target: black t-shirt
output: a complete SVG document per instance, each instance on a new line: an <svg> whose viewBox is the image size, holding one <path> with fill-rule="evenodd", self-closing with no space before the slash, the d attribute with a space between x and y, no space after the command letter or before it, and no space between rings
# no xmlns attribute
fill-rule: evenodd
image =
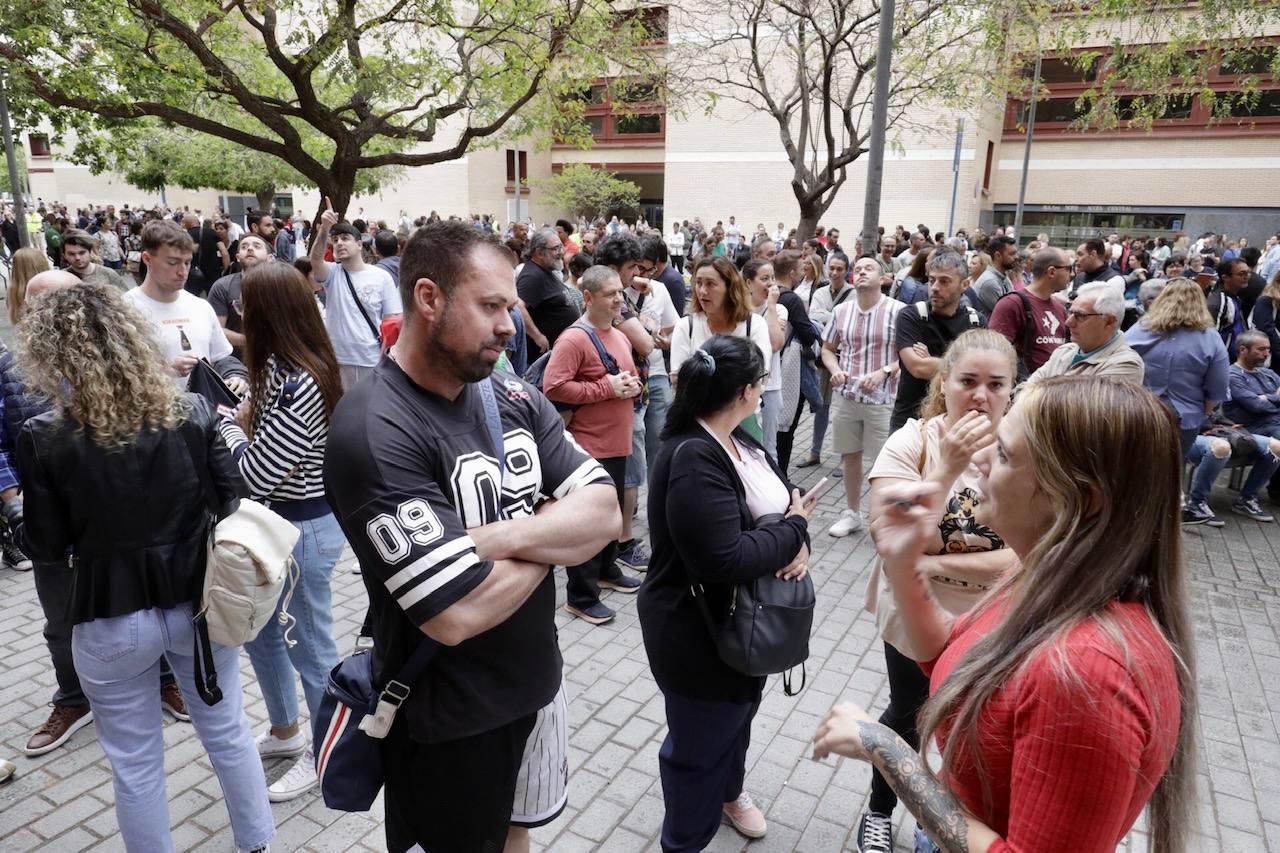
<svg viewBox="0 0 1280 853"><path fill-rule="evenodd" d="M553 273L531 261L524 264L516 281L519 296L525 303L539 331L547 338L549 345L553 345L561 332L579 319L580 313L570 301L564 285ZM528 345L529 359L531 364L541 353L530 338Z"/></svg>
<svg viewBox="0 0 1280 853"><path fill-rule="evenodd" d="M360 563L374 621L374 672L379 684L395 676L424 636L419 627L476 588L492 570L493 562L478 557L466 530L500 519L496 496L499 467L485 423L481 393L471 384L452 402L418 387L393 361L384 358L369 377L346 393L333 415L325 457L325 482L328 499ZM552 700L560 684L562 665L554 622L555 582L550 574L508 620L455 646L441 646L401 710L413 738L421 742L452 740L492 730L536 711ZM503 428L505 466L501 486L502 518L526 517L543 498L560 497L589 483L612 483L607 473L569 438L555 409L540 393L511 374L491 376Z"/></svg>
<svg viewBox="0 0 1280 853"><path fill-rule="evenodd" d="M686 285L684 279L670 263L657 278L666 286L674 307L678 316L684 316L687 299Z"/></svg>
<svg viewBox="0 0 1280 853"><path fill-rule="evenodd" d="M241 334L243 330L242 306L241 301L242 295L241 272L235 272L218 279L209 290L207 299L217 316L226 318L225 329ZM241 347L233 347L233 355L239 359L242 354Z"/></svg>
<svg viewBox="0 0 1280 853"><path fill-rule="evenodd" d="M923 303L928 306L926 318L921 318L917 305L907 305L896 317L895 347L898 352L919 342L925 343L931 357L941 357L950 343L970 328L986 327L979 313L962 303L951 317L945 317L934 313L930 303ZM890 426L891 430L896 430L917 414L917 409L927 393L929 381L915 378L900 358L899 384Z"/></svg>

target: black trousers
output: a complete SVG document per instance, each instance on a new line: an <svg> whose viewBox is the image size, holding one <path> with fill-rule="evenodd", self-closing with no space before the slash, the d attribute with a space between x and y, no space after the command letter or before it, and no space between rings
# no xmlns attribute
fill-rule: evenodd
<svg viewBox="0 0 1280 853"><path fill-rule="evenodd" d="M914 749L919 750L919 737L917 727L917 719L919 712L929 695L929 680L916 661L909 659L886 641L884 648L890 695L889 705L878 720L900 736ZM890 816L898 803L898 797L878 770L874 768L868 810Z"/></svg>
<svg viewBox="0 0 1280 853"><path fill-rule="evenodd" d="M659 751L659 765L665 809L660 845L665 853L704 850L719 829L723 805L736 799L742 793L751 726L761 701L742 703L695 699L663 692L669 732Z"/></svg>
<svg viewBox="0 0 1280 853"><path fill-rule="evenodd" d="M793 447L795 432L800 421L805 403L802 394L796 408L794 415L785 431L780 428L777 434L776 443L778 457L777 461L780 468L785 474L789 466L789 462Z"/></svg>
<svg viewBox="0 0 1280 853"><path fill-rule="evenodd" d="M582 564L566 568L567 604L578 609L584 609L599 602L600 592L598 581L602 579L614 580L622 576L622 571L616 566L617 542L612 540L594 557ZM627 456L597 459L614 481L619 507L622 508Z"/></svg>
<svg viewBox="0 0 1280 853"><path fill-rule="evenodd" d="M385 829L389 853L403 853L418 843L427 853L500 853L504 846L513 807L517 776L527 741L536 720L536 712L493 730L457 740L426 744L410 739L405 721L399 719L383 742Z"/></svg>

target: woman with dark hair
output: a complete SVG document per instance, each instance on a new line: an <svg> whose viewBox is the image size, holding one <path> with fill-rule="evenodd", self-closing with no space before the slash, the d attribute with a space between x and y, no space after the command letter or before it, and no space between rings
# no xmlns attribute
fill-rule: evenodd
<svg viewBox="0 0 1280 853"><path fill-rule="evenodd" d="M757 258L748 261L741 271L752 300L752 310L766 327L772 351L768 360L767 376L763 388L760 422L763 446L773 459L778 462L777 438L783 407L783 378L781 352L788 335L788 309L778 302L781 292L775 280L773 263Z"/></svg>
<svg viewBox="0 0 1280 853"><path fill-rule="evenodd" d="M243 494L244 485L217 430L217 415L203 397L178 392L147 318L115 288L83 283L30 298L17 331L22 362L31 390L52 402L52 410L26 419L17 440L17 463L23 477L26 519L22 524L20 504L7 504L4 513L41 569L72 574L66 610L72 623L73 666L92 708L98 739L111 765L116 814L124 847L129 853L163 853L174 849L165 783L165 734L157 683L162 659L168 658L186 694L196 694L192 603L200 599L204 581L209 507L201 466L221 505ZM187 710L216 772L229 813L235 844L245 851L264 851L275 831L261 767L243 705L237 647L212 643L212 657L223 698L212 705L197 700Z"/></svg>
<svg viewBox="0 0 1280 853"><path fill-rule="evenodd" d="M978 454L979 490L990 509L990 525L1018 560L970 613L954 618L939 605L932 584L920 583L945 491L930 481L889 484L872 501L881 510L871 529L907 634L921 655L931 695L919 719L922 743L937 739L942 770L935 778L928 761L888 728L851 703L835 707L816 731L813 750L818 758L834 753L873 763L919 822L915 851L1035 851L1039 853L1114 852L1145 808L1150 850L1177 853L1190 849L1190 825L1196 816L1194 638L1185 591L1179 518L1183 457L1174 420L1158 398L1132 382L1100 377L1058 377L1028 386Z"/></svg>
<svg viewBox="0 0 1280 853"><path fill-rule="evenodd" d="M928 260L934 250L926 248L916 254L905 276L892 286L890 295L908 305L928 299L928 279L925 269Z"/></svg>
<svg viewBox="0 0 1280 853"><path fill-rule="evenodd" d="M346 541L325 497L322 466L331 414L342 394L340 371L308 282L295 268L283 263L263 263L245 272L242 283L245 360L249 371L250 393L235 412L226 411L219 426L254 499L269 503L273 510L292 522L301 534L292 554L300 573L281 594L295 623L289 630L290 640L276 617L269 620L255 639L245 644L267 707L270 729L257 737L258 751L263 758L302 756L267 791L273 803L293 799L316 785L316 772L306 733L300 728L295 673L300 677L311 720L316 718L329 674L340 658L332 636L330 575Z"/></svg>
<svg viewBox="0 0 1280 853"><path fill-rule="evenodd" d="M651 670L664 696L669 731L658 756L666 811L661 836L662 851L701 851L712 841L724 813L738 831L750 838L763 837L766 827L763 815L743 787L751 725L760 703L765 680L730 669L722 660L692 590L696 585L711 612L725 612L734 586L772 575L797 581L807 573L809 559L807 521L816 501L816 492L803 499L759 443L739 426L758 407L767 370L759 347L739 336L715 335L683 362L663 432L663 444L651 472L648 513L653 553L637 606Z"/></svg>
<svg viewBox="0 0 1280 853"><path fill-rule="evenodd" d="M758 347L762 361L772 356L773 348L765 322L754 315L751 294L737 267L723 255L709 255L698 259L693 268L693 301L689 314L676 323L671 336L670 358L673 381L677 378L682 365L701 345L715 335L732 335L750 339Z"/></svg>

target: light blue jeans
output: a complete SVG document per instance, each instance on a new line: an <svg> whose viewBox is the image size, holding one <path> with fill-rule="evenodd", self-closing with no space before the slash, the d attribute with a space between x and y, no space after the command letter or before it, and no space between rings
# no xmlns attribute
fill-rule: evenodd
<svg viewBox="0 0 1280 853"><path fill-rule="evenodd" d="M624 482L626 488L637 488L644 485L647 479L646 436L646 424L648 404L640 410L633 413L632 448L625 467Z"/></svg>
<svg viewBox="0 0 1280 853"><path fill-rule="evenodd" d="M300 575L288 611L297 621L288 636L297 643L291 648L286 647L283 628L275 617L269 620L257 637L245 646L258 680L272 727L288 727L299 720L299 710L295 674L300 678L311 720L316 718L330 672L340 658L332 633L331 572L346 542L341 529L332 513L318 518L292 522L301 534L292 554L300 569ZM276 609L277 616L289 588L287 584Z"/></svg>
<svg viewBox="0 0 1280 853"><path fill-rule="evenodd" d="M1195 466L1189 498L1192 503L1200 503L1206 501L1218 476L1230 461L1230 453L1220 458L1212 452L1213 436L1198 435L1187 457L1187 461ZM1254 499L1280 465L1280 459L1270 454L1270 437L1259 435L1253 435L1259 449L1259 455L1243 484L1240 494L1240 500Z"/></svg>
<svg viewBox="0 0 1280 853"><path fill-rule="evenodd" d="M776 461L777 457L777 434L781 417L782 401L782 394L781 389L763 391L762 398L761 420L762 438L762 443L769 456Z"/></svg>
<svg viewBox="0 0 1280 853"><path fill-rule="evenodd" d="M649 377L649 398L644 417L646 466L651 467L657 457L661 444L661 432L665 422L667 412L673 397L669 376L663 374L651 373Z"/></svg>
<svg viewBox="0 0 1280 853"><path fill-rule="evenodd" d="M941 853L941 849L918 827L914 831L914 853Z"/></svg>
<svg viewBox="0 0 1280 853"><path fill-rule="evenodd" d="M193 725L210 758L223 791L236 845L249 851L266 845L275 833L262 766L243 707L239 667L239 648L212 644L215 667L223 699L211 707L198 696L194 674L194 635L190 605L166 610L152 609L75 625L72 636L73 662L94 713L96 733L111 764L118 822L126 849L134 853L167 853L173 849L167 803L163 727L158 682L161 656L167 656L185 698Z"/></svg>

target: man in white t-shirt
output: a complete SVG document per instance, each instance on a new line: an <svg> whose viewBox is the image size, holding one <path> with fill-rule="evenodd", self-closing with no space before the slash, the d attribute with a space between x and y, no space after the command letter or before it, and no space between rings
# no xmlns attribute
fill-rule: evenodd
<svg viewBox="0 0 1280 853"><path fill-rule="evenodd" d="M324 287L326 295L326 324L341 373L344 389L349 389L376 366L381 356L381 322L402 313L402 301L398 284L384 268L364 264L360 235L353 225L340 221L327 198L310 254L313 280ZM332 246L334 263L327 262L324 257L326 246Z"/></svg>
<svg viewBox="0 0 1280 853"><path fill-rule="evenodd" d="M170 219L151 221L142 231L142 260L148 273L142 284L124 295L151 321L165 357L169 360L177 387L186 389L189 376L200 359L208 359L232 391L242 395L247 389L247 372L242 364L232 356L232 348L210 304L184 289L196 246L187 231Z"/></svg>

